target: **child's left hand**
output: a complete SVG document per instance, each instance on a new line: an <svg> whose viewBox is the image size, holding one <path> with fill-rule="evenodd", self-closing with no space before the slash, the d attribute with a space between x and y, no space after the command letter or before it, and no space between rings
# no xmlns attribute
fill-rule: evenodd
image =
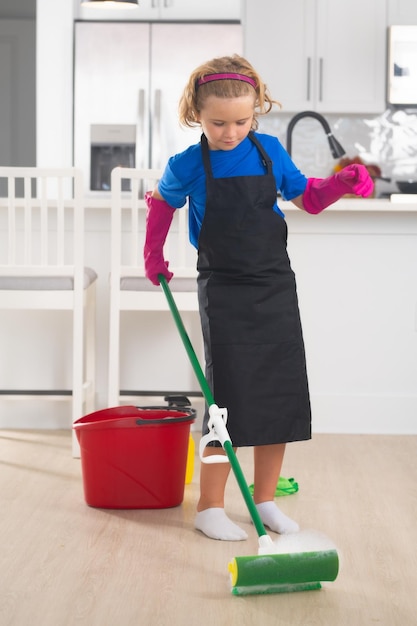
<svg viewBox="0 0 417 626"><path fill-rule="evenodd" d="M368 197L372 194L374 187L373 181L369 174L367 169L364 165L356 164L352 164L347 166L335 174L334 177L339 184L346 185L347 190L343 193L353 193L356 195L364 197Z"/></svg>

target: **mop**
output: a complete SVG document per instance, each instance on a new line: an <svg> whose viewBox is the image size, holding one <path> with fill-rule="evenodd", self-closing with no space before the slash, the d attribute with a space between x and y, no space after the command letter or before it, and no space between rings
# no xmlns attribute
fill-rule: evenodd
<svg viewBox="0 0 417 626"><path fill-rule="evenodd" d="M201 461L207 463L229 462L232 469L258 535L258 556L238 556L233 558L228 565L233 595L241 595L279 593L320 589L323 581L335 581L339 567L338 555L334 545L324 536L314 533L288 535L275 542L268 535L259 514L235 453L227 428L227 409L218 407L214 400L211 390L204 375L184 326L173 296L164 275L159 274L158 278L167 300L171 312L194 371L208 406L209 414L209 433L201 438L199 450ZM204 449L209 442L215 440L220 442L227 456L217 455L203 456ZM309 548L301 552L297 551L303 542L309 544Z"/></svg>

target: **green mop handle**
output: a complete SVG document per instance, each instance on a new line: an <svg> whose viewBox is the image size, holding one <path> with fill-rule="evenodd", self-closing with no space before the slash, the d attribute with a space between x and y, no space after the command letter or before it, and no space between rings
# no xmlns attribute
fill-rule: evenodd
<svg viewBox="0 0 417 626"><path fill-rule="evenodd" d="M182 320L174 299L165 277L159 273L158 279L166 297L171 312L198 381L206 401L209 407L215 404L213 396L198 360ZM254 502L246 482L244 475L238 462L231 442L226 440L222 445L226 453L247 506L259 537L267 535L267 533Z"/></svg>
<svg viewBox="0 0 417 626"><path fill-rule="evenodd" d="M161 286L165 294L171 312L186 350L206 401L209 406L216 403L215 402L209 386L201 368L194 350L181 318L181 317L169 286L165 278L161 273L158 277Z"/></svg>

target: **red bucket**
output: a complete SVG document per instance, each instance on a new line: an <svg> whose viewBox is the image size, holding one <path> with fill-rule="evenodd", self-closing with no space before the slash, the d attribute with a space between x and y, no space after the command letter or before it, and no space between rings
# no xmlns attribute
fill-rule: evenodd
<svg viewBox="0 0 417 626"><path fill-rule="evenodd" d="M95 412L81 418L73 424L80 446L85 502L92 507L119 509L165 508L177 506L183 502L190 426L195 418L195 410L191 408L177 410L164 407L148 407L121 406Z"/></svg>

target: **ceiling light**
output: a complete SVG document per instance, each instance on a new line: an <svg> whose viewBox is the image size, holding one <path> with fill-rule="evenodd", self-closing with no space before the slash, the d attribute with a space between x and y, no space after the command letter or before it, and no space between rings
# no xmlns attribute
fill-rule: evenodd
<svg viewBox="0 0 417 626"><path fill-rule="evenodd" d="M81 0L81 6L85 6L101 8L134 8L138 6L138 0Z"/></svg>

